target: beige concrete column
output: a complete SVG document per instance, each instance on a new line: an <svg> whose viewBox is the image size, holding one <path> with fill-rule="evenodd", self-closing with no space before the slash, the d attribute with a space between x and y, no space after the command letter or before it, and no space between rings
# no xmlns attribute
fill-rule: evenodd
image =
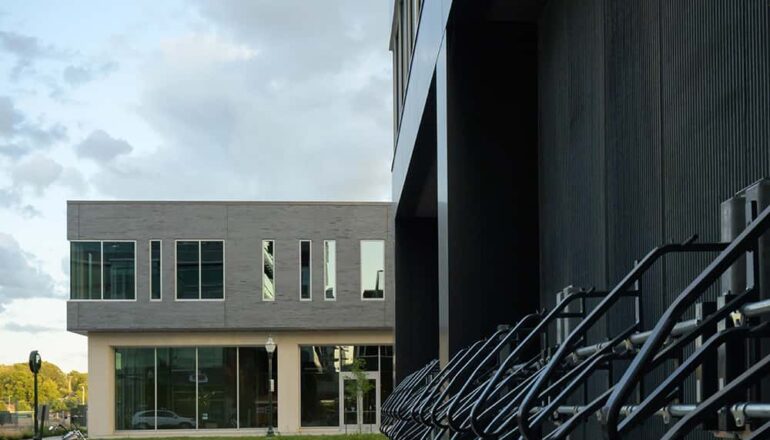
<svg viewBox="0 0 770 440"><path fill-rule="evenodd" d="M87 416L89 437L98 438L109 436L114 433L114 406L115 402L114 395L115 390L114 381L114 354L106 339L97 335L93 334L88 336L88 384L89 392L87 397L88 403L88 412Z"/></svg>
<svg viewBox="0 0 770 440"><path fill-rule="evenodd" d="M287 434L299 432L300 416L300 371L299 348L295 338L286 335L274 336L277 347L277 354L279 370L277 377L278 418L277 423L279 432Z"/></svg>

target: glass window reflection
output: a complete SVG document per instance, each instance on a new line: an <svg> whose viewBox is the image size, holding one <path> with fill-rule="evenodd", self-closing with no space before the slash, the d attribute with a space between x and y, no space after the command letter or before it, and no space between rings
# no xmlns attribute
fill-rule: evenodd
<svg viewBox="0 0 770 440"><path fill-rule="evenodd" d="M311 242L307 240L302 240L300 243L300 300L312 300L311 291L312 280L311 265Z"/></svg>
<svg viewBox="0 0 770 440"><path fill-rule="evenodd" d="M362 240L360 244L361 272L361 286L363 299L384 299L384 265L385 245L383 240Z"/></svg>
<svg viewBox="0 0 770 440"><path fill-rule="evenodd" d="M70 275L70 299L95 300L101 299L101 284L102 280L101 265L101 242L97 241L91 241L87 242L71 242Z"/></svg>
<svg viewBox="0 0 770 440"><path fill-rule="evenodd" d="M327 300L332 300L336 299L336 240L324 240L324 298Z"/></svg>
<svg viewBox="0 0 770 440"><path fill-rule="evenodd" d="M262 261L263 265L262 276L262 296L263 300L271 301L275 299L275 255L274 240L263 240L262 245Z"/></svg>

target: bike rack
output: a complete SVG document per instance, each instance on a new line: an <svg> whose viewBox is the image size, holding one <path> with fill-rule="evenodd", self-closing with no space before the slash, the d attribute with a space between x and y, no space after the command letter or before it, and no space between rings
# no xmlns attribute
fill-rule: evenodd
<svg viewBox="0 0 770 440"><path fill-rule="evenodd" d="M392 439L563 439L595 416L610 440L620 439L652 417L661 418L666 429L662 439L679 439L699 427L720 437L770 439L770 381L762 381L770 371L770 291L762 290L761 281L770 281L770 238L763 238L770 227L770 208L758 209L770 205L770 181L762 180L723 204L723 221L726 212L736 218L750 219L739 227L735 221L723 228L722 242L698 243L695 236L681 243L666 244L651 250L608 292L568 287L558 294L555 308L528 315L512 326L500 326L495 333L460 350L441 369L435 360L401 381L382 407L382 432ZM644 328L642 277L668 254L717 254L666 309L652 328ZM622 298L634 299L635 323L596 342L593 328L621 307L629 306ZM673 366L673 371L647 391L643 385L646 376L665 365ZM609 372L605 387L589 397L586 386L590 378L602 370ZM714 301L706 300L705 294L721 278L724 292ZM687 396L684 383L696 376L696 398ZM612 371L622 371L622 379L612 384ZM695 318L685 319L686 313L694 310ZM599 301L591 308L587 299ZM736 214L745 209L745 217Z"/></svg>

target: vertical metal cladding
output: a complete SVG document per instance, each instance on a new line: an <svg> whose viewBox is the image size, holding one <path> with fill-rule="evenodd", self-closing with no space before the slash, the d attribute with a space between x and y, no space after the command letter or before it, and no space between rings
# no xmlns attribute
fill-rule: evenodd
<svg viewBox="0 0 770 440"><path fill-rule="evenodd" d="M553 306L556 291L568 284L606 288L619 280L651 247L671 240L680 241L697 232L702 241L719 240L719 203L758 178L770 175L770 0L725 0L637 1L595 0L579 2L551 0L544 9L539 26L541 282L541 304ZM706 264L708 256L679 256L669 258L644 279L645 325L650 326L668 304ZM613 316L608 328L617 332L634 318L630 307ZM650 379L655 383L667 372L659 370ZM647 435L658 430L652 425L644 428Z"/></svg>

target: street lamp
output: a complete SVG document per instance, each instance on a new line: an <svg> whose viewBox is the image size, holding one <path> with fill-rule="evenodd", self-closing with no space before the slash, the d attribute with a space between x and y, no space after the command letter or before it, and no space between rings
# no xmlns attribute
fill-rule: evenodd
<svg viewBox="0 0 770 440"><path fill-rule="evenodd" d="M268 428L266 436L269 437L274 437L273 424L273 400L274 384L272 370L272 364L273 354L276 348L276 345L270 335L265 344L265 348L268 354L268 375L269 379L268 402Z"/></svg>
<svg viewBox="0 0 770 440"><path fill-rule="evenodd" d="M34 383L33 400L34 410L33 433L34 439L42 439L42 426L39 430L38 419L38 374L42 365L42 360L38 350L33 350L29 356L29 367L34 376Z"/></svg>

